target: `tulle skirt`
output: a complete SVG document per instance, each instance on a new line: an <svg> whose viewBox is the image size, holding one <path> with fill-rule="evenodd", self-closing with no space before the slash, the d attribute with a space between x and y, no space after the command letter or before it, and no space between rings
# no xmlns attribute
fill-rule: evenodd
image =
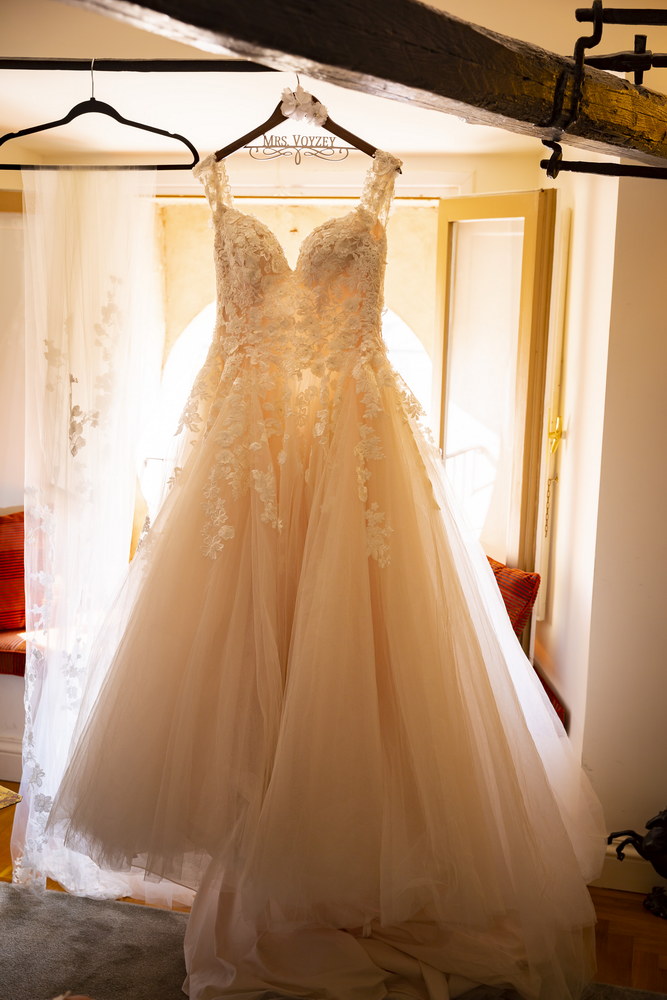
<svg viewBox="0 0 667 1000"><path fill-rule="evenodd" d="M341 374L324 446L321 393L307 394L289 434L275 435L276 409L250 380L244 392L254 428L247 459L271 475L248 488L224 482L224 521L233 531L213 558L202 550L212 507L204 501L231 401L222 403L209 433L197 442L131 570L128 584L99 642L88 694L90 712L77 743L50 822L67 826L67 842L114 869L140 864L149 874L200 887L185 943L192 1000L286 995L351 1000L399 995L440 1000L475 983L511 985L526 997L554 1000L577 996L591 974L593 909L584 883L597 875L604 851L604 827L597 801L513 632L486 559L455 518L439 462L392 379L379 379L367 503L360 502L359 454L363 452L363 402L354 378ZM276 518L267 517L266 484L275 486Z"/></svg>

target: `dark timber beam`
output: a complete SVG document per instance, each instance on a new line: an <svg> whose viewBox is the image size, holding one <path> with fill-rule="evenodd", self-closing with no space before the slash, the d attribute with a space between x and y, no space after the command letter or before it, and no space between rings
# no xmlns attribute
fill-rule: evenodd
<svg viewBox="0 0 667 1000"><path fill-rule="evenodd" d="M566 120L572 102L573 60L477 26L413 0L133 0L67 0L73 4L105 14L185 44L216 53L229 52L276 69L300 72L342 86L456 115L472 123L496 126L539 138L554 138L558 124ZM586 68L579 116L564 139L569 144L612 155L627 155L651 164L667 158L667 97L636 86L602 71ZM554 116L556 95L561 111ZM579 30L573 20L573 39Z"/></svg>

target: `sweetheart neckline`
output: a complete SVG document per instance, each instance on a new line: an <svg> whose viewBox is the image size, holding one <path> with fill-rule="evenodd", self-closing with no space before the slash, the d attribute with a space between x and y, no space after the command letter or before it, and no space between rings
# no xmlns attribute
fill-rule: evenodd
<svg viewBox="0 0 667 1000"><path fill-rule="evenodd" d="M320 230L331 223L340 222L363 209L361 205L356 205L343 215L326 219L307 233L299 243L295 266L293 268L289 262L285 248L275 232L255 214L241 210L232 205L227 208L243 218L251 219L256 222L271 236L279 250L288 271L293 275L298 272L304 248L307 242ZM381 230L385 231L384 225Z"/></svg>
<svg viewBox="0 0 667 1000"><path fill-rule="evenodd" d="M383 157L391 161L393 170L400 170L401 160L390 153L378 149L365 172L360 193L356 198L354 206L347 212L340 216L330 217L312 229L299 243L295 266L290 265L285 248L275 232L252 212L240 210L237 206L225 160L215 160L215 153L211 153L197 164L192 173L198 178L210 168L221 174L229 199L229 204L222 203L223 209L233 211L243 218L252 219L265 229L273 239L280 252L288 272L293 276L299 271L304 246L312 236L329 223L341 221L356 213L366 212L373 215L361 202L374 173L379 179L382 175L378 169ZM382 232L386 233L386 224L381 222L379 218L375 221L381 226ZM390 203L394 196L392 191Z"/></svg>

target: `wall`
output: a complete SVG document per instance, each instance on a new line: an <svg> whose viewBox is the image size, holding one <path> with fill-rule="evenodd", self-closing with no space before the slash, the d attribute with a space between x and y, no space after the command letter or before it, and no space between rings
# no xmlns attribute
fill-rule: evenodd
<svg viewBox="0 0 667 1000"><path fill-rule="evenodd" d="M666 805L665 766L667 759L667 664L665 653L667 636L665 568L667 564L667 531L666 522L667 468L664 457L664 431L667 414L667 335L665 315L665 288L667 229L667 188L663 182L623 178L619 192L600 483L600 495L592 601L588 691L583 748L590 774L603 800L610 829L643 828L644 822Z"/></svg>
<svg viewBox="0 0 667 1000"><path fill-rule="evenodd" d="M564 431L552 475L558 475L551 515L551 549L548 575L544 581L547 597L544 620L536 626L535 661L559 695L569 713L571 737L578 753L582 750L587 688L591 601L595 563L595 545L605 397L606 360L609 331L618 180L573 174L559 177L559 238L569 243L567 269L554 293L565 298L562 367L560 374L560 407ZM560 329L552 329L552 348L556 346Z"/></svg>
<svg viewBox="0 0 667 1000"><path fill-rule="evenodd" d="M662 458L667 366L664 302L665 241L667 230L667 189L658 182L573 175L559 180L561 207L573 210L565 321L561 408L565 432L558 454L556 504L554 511L546 615L537 628L536 661L571 711L570 735L604 807L608 829L644 828L645 821L665 806L664 764L667 759L667 728L664 721L667 690L664 667L666 529L664 515L667 472ZM610 847L601 885L645 891L660 880L652 869L637 857L620 867Z"/></svg>
<svg viewBox="0 0 667 1000"><path fill-rule="evenodd" d="M446 155L441 158L441 168L445 167L465 183L465 179L469 178L469 187L462 186L462 193L498 193L534 190L548 186L547 177L539 166L540 159L544 156L544 147L535 139L533 151L476 155Z"/></svg>
<svg viewBox="0 0 667 1000"><path fill-rule="evenodd" d="M202 309L215 298L215 277L212 247L212 231L210 227L210 213L205 203L162 203L158 214L162 244L161 253L164 271L165 307L165 359L179 335Z"/></svg>

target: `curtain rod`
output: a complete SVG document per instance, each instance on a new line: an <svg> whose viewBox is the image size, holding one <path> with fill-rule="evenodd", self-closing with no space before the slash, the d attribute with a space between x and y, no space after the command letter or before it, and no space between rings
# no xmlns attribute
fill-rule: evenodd
<svg viewBox="0 0 667 1000"><path fill-rule="evenodd" d="M191 73L206 72L276 72L272 68L246 60L218 59L134 59L94 58L95 72L187 72ZM18 57L16 58L0 58L0 69L21 70L41 70L90 71L93 59L73 59Z"/></svg>

